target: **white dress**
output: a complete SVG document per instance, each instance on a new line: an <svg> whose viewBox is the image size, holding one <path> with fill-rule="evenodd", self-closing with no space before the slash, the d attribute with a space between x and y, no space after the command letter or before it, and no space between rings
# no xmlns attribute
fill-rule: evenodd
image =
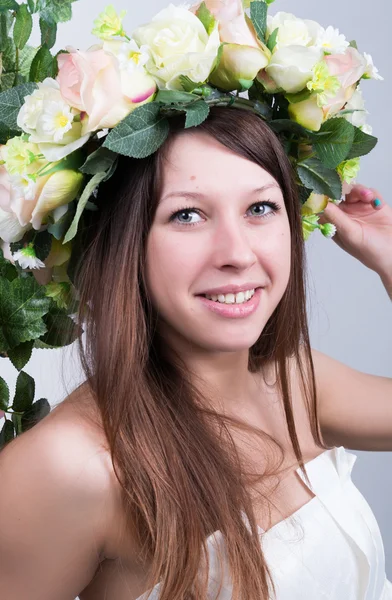
<svg viewBox="0 0 392 600"><path fill-rule="evenodd" d="M384 546L378 525L370 506L351 480L351 472L357 456L341 447L335 447L322 453L305 465L314 497L290 517L278 523L266 532L260 527L260 540L276 589L276 597L270 589L270 600L392 600L392 583L386 579ZM207 538L210 560L208 600L230 600L232 596L228 566L225 561L221 567L217 558L217 545L224 555L224 539L218 530ZM148 600L159 600L160 584L156 584ZM297 473L305 484L309 487L299 467ZM219 584L223 570L223 584L218 597ZM147 592L136 600L147 600Z"/></svg>

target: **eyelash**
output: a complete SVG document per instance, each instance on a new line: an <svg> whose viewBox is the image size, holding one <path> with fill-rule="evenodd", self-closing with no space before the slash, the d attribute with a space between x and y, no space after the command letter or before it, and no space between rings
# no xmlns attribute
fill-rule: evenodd
<svg viewBox="0 0 392 600"><path fill-rule="evenodd" d="M276 214L282 208L278 204L272 201L262 201L264 202L259 202L252 204L249 208L257 206L268 206L273 209L273 212L270 212L264 215L254 216L257 218L267 218ZM191 207L189 208L184 208L177 210L171 214L170 219L169 217L169 222L174 222L179 215L183 213L189 213L196 212L200 217L200 211L195 207ZM199 224L197 223L183 223L177 222L182 226L194 226Z"/></svg>

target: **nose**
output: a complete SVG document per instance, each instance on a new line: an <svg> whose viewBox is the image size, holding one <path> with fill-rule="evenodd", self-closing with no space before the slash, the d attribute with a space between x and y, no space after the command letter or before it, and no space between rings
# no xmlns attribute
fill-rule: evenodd
<svg viewBox="0 0 392 600"><path fill-rule="evenodd" d="M213 257L214 265L220 269L224 268L229 269L230 267L236 270L245 270L251 267L256 261L256 256L253 250L252 243L252 238L254 241L254 233L252 237L250 230L246 230L246 226L234 218L232 219L227 219L219 225L216 229L213 242Z"/></svg>

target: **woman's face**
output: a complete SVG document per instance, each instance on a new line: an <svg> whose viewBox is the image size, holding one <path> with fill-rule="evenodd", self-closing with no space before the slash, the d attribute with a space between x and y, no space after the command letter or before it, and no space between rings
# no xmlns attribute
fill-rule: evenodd
<svg viewBox="0 0 392 600"><path fill-rule="evenodd" d="M172 143L164 167L162 192L147 243L147 265L146 270L148 293L160 316L162 333L178 351L188 346L209 352L230 352L248 349L257 341L264 327L283 295L288 283L290 271L290 231L288 218L281 189L273 177L253 162L237 155L203 132L179 134ZM277 210L268 205L275 202Z"/></svg>

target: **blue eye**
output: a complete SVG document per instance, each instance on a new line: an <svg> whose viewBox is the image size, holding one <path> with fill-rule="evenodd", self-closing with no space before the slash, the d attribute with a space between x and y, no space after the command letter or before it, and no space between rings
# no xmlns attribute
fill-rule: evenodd
<svg viewBox="0 0 392 600"><path fill-rule="evenodd" d="M256 203L250 207L249 211L256 210L251 216L260 217L267 217L271 216L280 210L280 206L274 202L268 201ZM266 211L266 207L270 208L272 210Z"/></svg>
<svg viewBox="0 0 392 600"><path fill-rule="evenodd" d="M194 225L202 220L198 211L193 208L188 209L183 209L172 214L169 221L185 225Z"/></svg>

